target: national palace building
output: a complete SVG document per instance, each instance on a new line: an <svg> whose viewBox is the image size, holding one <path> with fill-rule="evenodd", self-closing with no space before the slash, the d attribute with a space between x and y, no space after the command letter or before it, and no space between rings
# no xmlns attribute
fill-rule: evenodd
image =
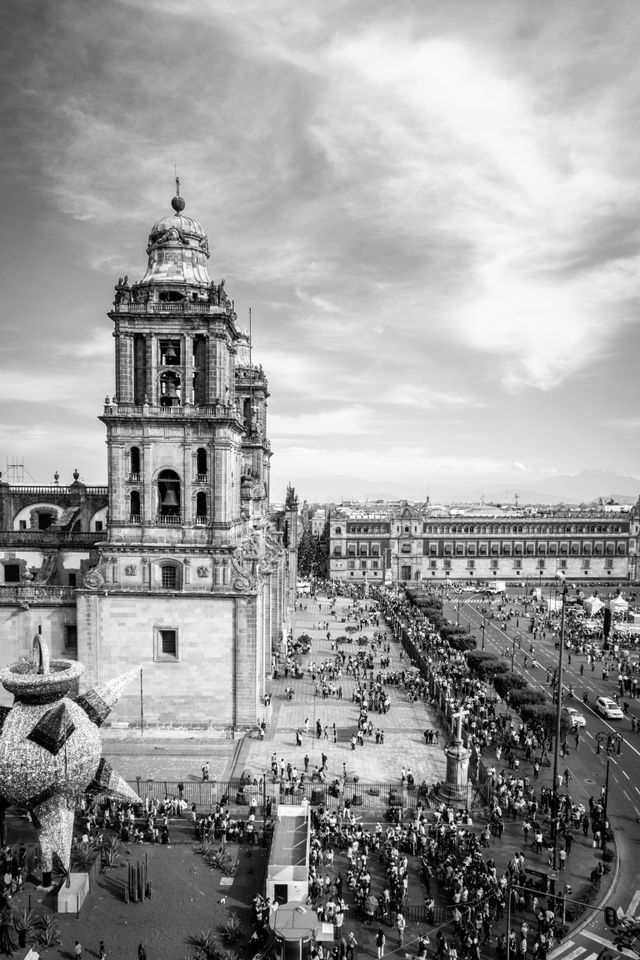
<svg viewBox="0 0 640 960"><path fill-rule="evenodd" d="M503 510L487 507L448 509L405 505L383 510L378 504L369 510L360 508L338 508L332 511L329 524L329 568L331 577L369 583L432 581L448 579L483 582L495 579L535 583L554 578L559 570L573 580L635 581L639 578L638 559L640 552L640 501L627 512L607 512L604 507L530 510Z"/></svg>
<svg viewBox="0 0 640 960"><path fill-rule="evenodd" d="M255 723L286 613L295 591L297 501L291 489L279 525L270 514L269 498L271 449L267 434L267 381L262 367L253 363L248 333L239 327L234 306L222 281L213 283L208 273L209 241L199 222L185 213L179 186L169 214L156 221L147 240L147 268L140 280L119 279L110 311L115 349L115 393L106 397L100 418L106 432L108 485L87 487L76 470L69 485L17 486L0 481L0 667L30 654L33 634L41 628L55 656L77 657L85 666L79 692L129 669L140 672L140 682L129 685L118 707L119 722L152 725L241 726Z"/></svg>

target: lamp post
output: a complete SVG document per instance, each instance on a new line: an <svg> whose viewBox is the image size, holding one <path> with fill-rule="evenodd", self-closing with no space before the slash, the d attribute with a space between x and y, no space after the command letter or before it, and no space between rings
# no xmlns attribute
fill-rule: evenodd
<svg viewBox="0 0 640 960"><path fill-rule="evenodd" d="M484 652L485 648L485 637L486 617L484 612L483 610L482 633L482 649Z"/></svg>
<svg viewBox="0 0 640 960"><path fill-rule="evenodd" d="M559 754L561 730L562 696L562 685L565 627L565 610L568 587L563 574L556 575L562 580L562 596L560 642L560 647L557 677L557 685L556 722L553 777L553 870L557 869L557 847L559 800L558 770L559 766Z"/></svg>

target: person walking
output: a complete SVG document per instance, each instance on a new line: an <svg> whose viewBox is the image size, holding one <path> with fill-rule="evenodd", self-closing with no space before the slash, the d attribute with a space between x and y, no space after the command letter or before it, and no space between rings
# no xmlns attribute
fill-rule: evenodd
<svg viewBox="0 0 640 960"><path fill-rule="evenodd" d="M105 947L104 942L100 939L99 946L99 960L106 960L106 956L107 956Z"/></svg>
<svg viewBox="0 0 640 960"><path fill-rule="evenodd" d="M138 960L147 960L147 956L146 951L141 941L138 946L137 952L138 956Z"/></svg>
<svg viewBox="0 0 640 960"><path fill-rule="evenodd" d="M386 942L385 934L380 926L379 928L376 937L377 956L378 960L382 960L384 954L384 950Z"/></svg>
<svg viewBox="0 0 640 960"><path fill-rule="evenodd" d="M352 930L348 935L347 939L346 956L346 960L354 960L354 948L359 944Z"/></svg>
<svg viewBox="0 0 640 960"><path fill-rule="evenodd" d="M398 931L399 937L399 946L402 947L403 945L405 928L406 926L406 921L401 912L396 915L396 927Z"/></svg>
<svg viewBox="0 0 640 960"><path fill-rule="evenodd" d="M75 940L74 951L74 956L81 959L83 951L82 945L79 940Z"/></svg>
<svg viewBox="0 0 640 960"><path fill-rule="evenodd" d="M202 782L209 781L209 760L202 766Z"/></svg>

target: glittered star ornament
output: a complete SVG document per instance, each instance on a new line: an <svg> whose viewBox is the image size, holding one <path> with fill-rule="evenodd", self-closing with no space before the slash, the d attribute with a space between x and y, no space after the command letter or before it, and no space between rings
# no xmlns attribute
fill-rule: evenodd
<svg viewBox="0 0 640 960"><path fill-rule="evenodd" d="M85 670L77 661L50 659L47 644L39 633L34 639L33 658L16 663L0 672L0 682L15 698L11 709L4 708L0 716L0 795L7 803L25 806L31 813L41 846L44 886L50 883L54 854L59 858L65 870L69 870L74 812L86 790L95 789L119 799L139 802L139 798L102 758L102 745L98 728L111 710L133 673L104 684L74 700L66 696L72 684Z"/></svg>

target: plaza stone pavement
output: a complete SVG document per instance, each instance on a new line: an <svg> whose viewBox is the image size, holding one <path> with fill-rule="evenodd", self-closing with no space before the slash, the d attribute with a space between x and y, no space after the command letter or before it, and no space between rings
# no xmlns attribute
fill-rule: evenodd
<svg viewBox="0 0 640 960"><path fill-rule="evenodd" d="M345 763L348 777L356 775L364 782L382 781L400 784L401 767L411 768L418 785L424 780L430 785L444 779L446 768L441 731L439 745L425 746L424 729L437 729L435 715L424 701L410 702L402 686L388 685L384 688L392 701L388 714L371 713L375 735L365 736L365 746L351 750L351 738L357 731L359 704L351 699L357 682L348 676L334 682L335 688L342 686L343 697L315 695L309 667L313 661L317 665L334 657L338 648L332 649L327 633L334 639L345 634L347 622L341 622L351 602L342 598L336 599L336 617L330 617L328 600L321 598L299 600L291 623L294 639L305 633L312 637L311 653L296 658L304 669L304 678L282 677L269 683L273 703L263 712L267 727L264 740L247 739L238 759L236 775L248 768L255 776L270 770L272 753L302 770L304 754L310 755L309 771L320 765L323 751L328 757L327 781L342 777ZM353 642L338 646L347 656L369 648L357 644L358 637L365 634L371 641L376 630L385 631L385 644L388 640L391 646L389 671L412 670L408 657L400 658L401 648L392 638L381 619L380 626L363 627L362 633L352 634ZM316 737L316 721L328 727L328 739ZM384 731L384 744L375 744L376 727ZM296 730L302 731L302 747L296 747ZM374 675L378 672L381 652L376 652ZM285 687L294 688L293 698L288 700ZM337 743L333 742L333 723L336 727ZM309 721L309 733L305 735L305 719Z"/></svg>

